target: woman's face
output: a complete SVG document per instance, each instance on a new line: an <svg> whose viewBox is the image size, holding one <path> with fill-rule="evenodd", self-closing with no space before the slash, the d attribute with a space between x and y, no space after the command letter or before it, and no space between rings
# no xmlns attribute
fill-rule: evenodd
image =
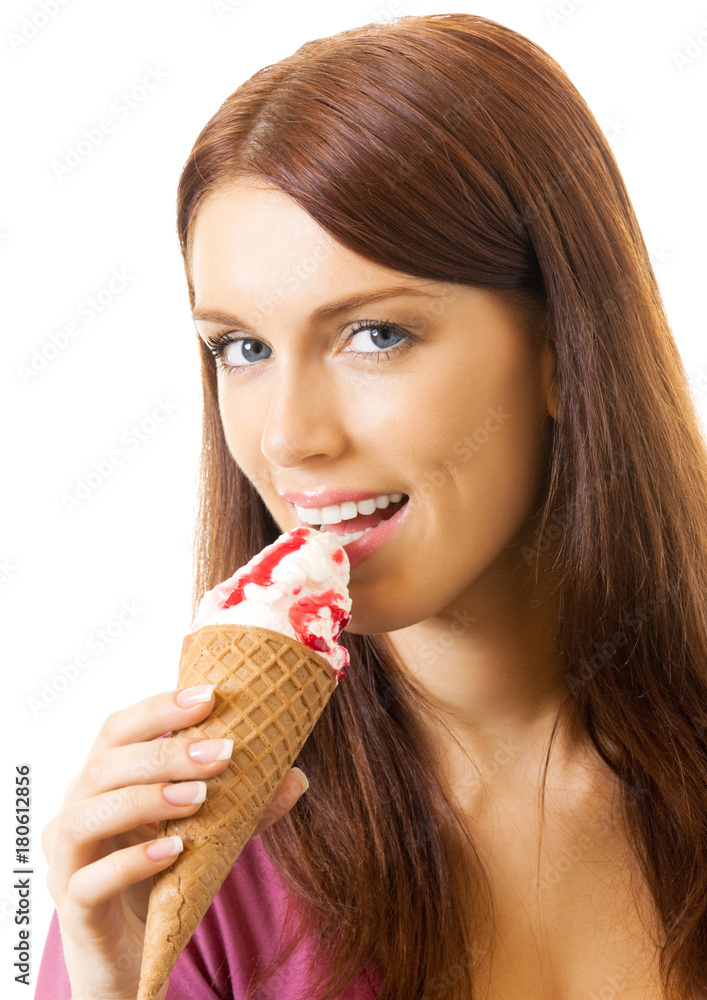
<svg viewBox="0 0 707 1000"><path fill-rule="evenodd" d="M196 329L219 357L219 405L230 454L257 490L282 532L303 523L303 513L343 536L383 523L346 546L351 563L352 632L391 632L433 617L473 607L474 596L527 529L544 481L546 454L542 430L547 412L554 414L553 354L496 291L417 278L373 264L339 244L290 198L275 187L238 183L211 193L203 203L195 221L192 262ZM343 303L367 296L368 304ZM403 290L379 295L393 285Z"/></svg>

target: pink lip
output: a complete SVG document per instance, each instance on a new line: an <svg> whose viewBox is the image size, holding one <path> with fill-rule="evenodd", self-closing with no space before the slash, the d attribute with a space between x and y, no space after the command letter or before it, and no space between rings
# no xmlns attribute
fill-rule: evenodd
<svg viewBox="0 0 707 1000"><path fill-rule="evenodd" d="M356 541L344 546L352 570L358 564L370 556L389 540L399 526L403 523L410 506L409 499L393 516L382 522L378 527L367 532Z"/></svg>
<svg viewBox="0 0 707 1000"><path fill-rule="evenodd" d="M303 492L283 492L279 495L287 502L305 508L320 508L349 501L357 502L383 495L391 495L383 490L376 491L336 490L312 490ZM399 490L393 490L392 493L403 492Z"/></svg>

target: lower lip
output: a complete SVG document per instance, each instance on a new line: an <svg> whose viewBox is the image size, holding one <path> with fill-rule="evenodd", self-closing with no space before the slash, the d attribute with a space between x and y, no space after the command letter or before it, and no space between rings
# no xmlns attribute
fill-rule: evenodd
<svg viewBox="0 0 707 1000"><path fill-rule="evenodd" d="M357 540L344 546L350 565L352 569L375 552L390 539L400 525L404 522L410 504L409 500L390 518L380 523L378 527L368 531Z"/></svg>

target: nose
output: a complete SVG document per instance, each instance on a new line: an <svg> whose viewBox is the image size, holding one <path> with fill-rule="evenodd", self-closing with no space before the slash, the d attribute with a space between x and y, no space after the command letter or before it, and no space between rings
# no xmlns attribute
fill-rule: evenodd
<svg viewBox="0 0 707 1000"><path fill-rule="evenodd" d="M319 368L316 374L304 368L296 372L290 367L286 372L283 368L271 384L268 410L261 440L261 453L274 468L295 468L312 458L327 459L340 457L348 447L340 395Z"/></svg>

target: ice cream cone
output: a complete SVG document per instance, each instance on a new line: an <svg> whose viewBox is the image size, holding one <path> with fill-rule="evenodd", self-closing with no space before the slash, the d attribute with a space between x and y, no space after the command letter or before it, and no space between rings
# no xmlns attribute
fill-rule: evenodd
<svg viewBox="0 0 707 1000"><path fill-rule="evenodd" d="M161 836L181 835L185 849L169 868L155 876L149 902L138 1000L154 1000L259 821L281 781L294 762L336 685L334 670L326 659L296 640L264 628L223 624L208 625L185 637L179 671L179 687L216 683L216 708L204 722L175 733L180 738L234 738L234 752L225 771L207 780L207 798L195 815L161 824Z"/></svg>

